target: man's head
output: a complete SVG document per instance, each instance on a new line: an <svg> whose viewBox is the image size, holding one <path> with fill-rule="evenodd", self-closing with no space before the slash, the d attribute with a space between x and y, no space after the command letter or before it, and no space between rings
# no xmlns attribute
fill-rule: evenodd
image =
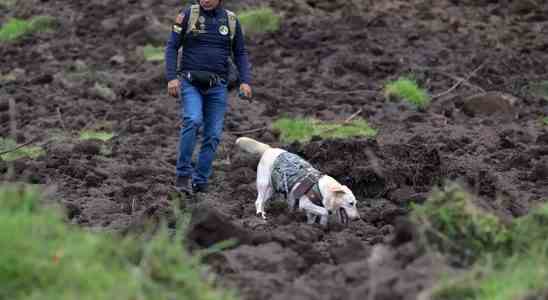
<svg viewBox="0 0 548 300"><path fill-rule="evenodd" d="M199 0L199 3L202 8L207 11L216 9L222 1L223 0Z"/></svg>

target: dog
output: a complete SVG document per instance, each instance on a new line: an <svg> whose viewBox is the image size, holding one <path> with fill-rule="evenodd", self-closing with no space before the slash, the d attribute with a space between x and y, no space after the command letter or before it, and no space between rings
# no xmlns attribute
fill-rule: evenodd
<svg viewBox="0 0 548 300"><path fill-rule="evenodd" d="M307 223L312 224L319 220L320 225L327 226L329 215L335 215L340 223L348 226L349 220L359 220L360 216L356 206L356 198L350 189L330 176L321 173L302 158L281 148L275 148L247 137L241 137L236 140L237 147L251 154L260 155L260 160L257 167L256 183L258 195L255 204L257 215L266 220L265 203L276 193L284 194L290 209L304 211L307 217Z"/></svg>

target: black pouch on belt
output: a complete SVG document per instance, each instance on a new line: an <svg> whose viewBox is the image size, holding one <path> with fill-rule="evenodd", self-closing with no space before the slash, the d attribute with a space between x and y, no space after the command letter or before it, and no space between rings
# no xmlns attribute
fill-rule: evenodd
<svg viewBox="0 0 548 300"><path fill-rule="evenodd" d="M186 79L192 84L197 87L203 90L206 90L217 85L221 78L216 74L211 72L205 71L188 71L185 75Z"/></svg>

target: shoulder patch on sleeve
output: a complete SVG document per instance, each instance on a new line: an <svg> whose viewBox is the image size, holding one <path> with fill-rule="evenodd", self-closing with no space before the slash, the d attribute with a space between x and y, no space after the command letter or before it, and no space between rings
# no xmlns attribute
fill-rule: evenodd
<svg viewBox="0 0 548 300"><path fill-rule="evenodd" d="M181 12L181 13L177 15L175 22L175 23L180 24L182 24L183 23L184 15L185 17L184 13Z"/></svg>

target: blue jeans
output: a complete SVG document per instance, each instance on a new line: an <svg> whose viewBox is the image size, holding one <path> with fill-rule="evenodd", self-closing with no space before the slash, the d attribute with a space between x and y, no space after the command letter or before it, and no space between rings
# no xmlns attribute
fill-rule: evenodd
<svg viewBox="0 0 548 300"><path fill-rule="evenodd" d="M212 163L215 157L217 147L220 142L223 129L224 116L227 108L227 99L228 93L226 83L220 83L216 86L205 91L202 91L191 84L186 80L182 80L180 89L181 101L181 116L183 120L183 126L180 132L180 136L179 153L176 168L176 175L179 177L192 177L192 184L206 184L212 170ZM195 169L192 165L192 157L197 141L198 131L203 125L202 142Z"/></svg>

